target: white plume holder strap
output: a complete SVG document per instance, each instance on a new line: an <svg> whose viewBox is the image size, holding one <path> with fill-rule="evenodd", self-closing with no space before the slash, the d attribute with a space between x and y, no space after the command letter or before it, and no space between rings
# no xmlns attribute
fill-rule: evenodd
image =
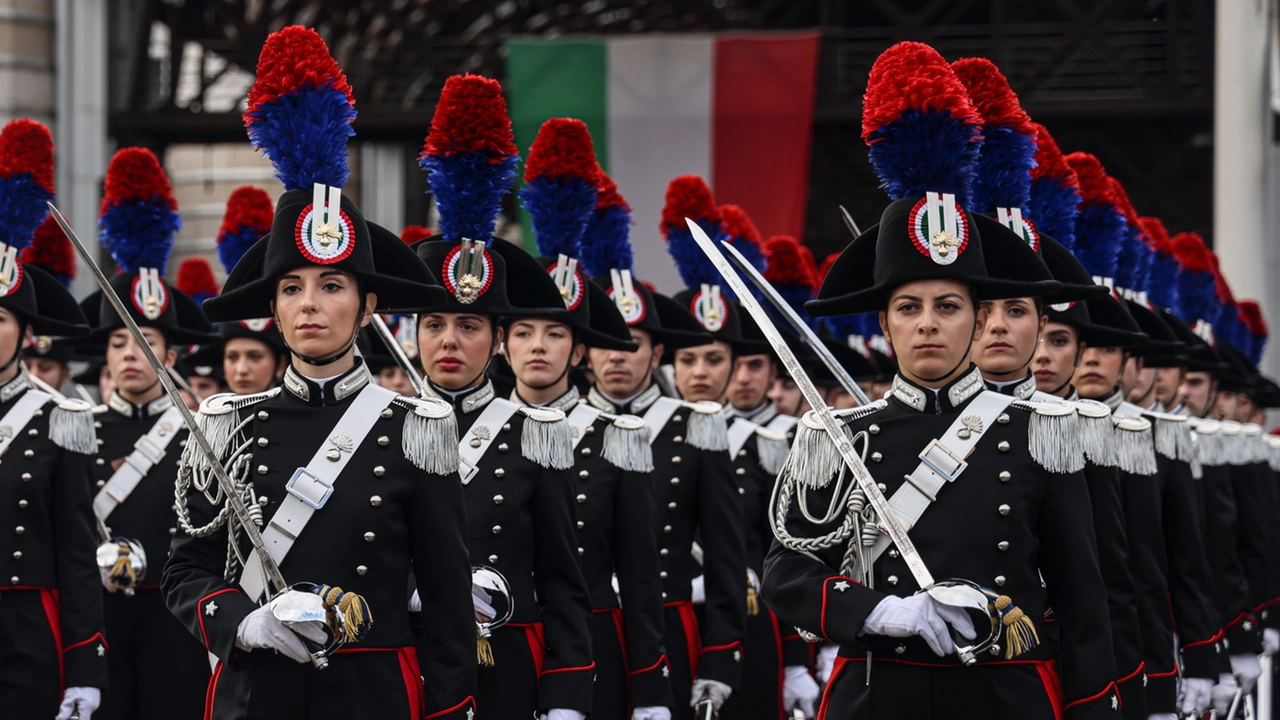
<svg viewBox="0 0 1280 720"><path fill-rule="evenodd" d="M673 398L659 397L650 407L643 416L644 423L649 432L649 444L652 445L676 411L682 406L682 401Z"/></svg>
<svg viewBox="0 0 1280 720"><path fill-rule="evenodd" d="M585 436L587 428L591 426L602 412L586 403L579 403L567 416L567 421L571 428L572 442L575 449Z"/></svg>
<svg viewBox="0 0 1280 720"><path fill-rule="evenodd" d="M739 452L754 433L762 428L760 425L744 418L737 418L729 425L728 434L729 454L731 458L736 458Z"/></svg>
<svg viewBox="0 0 1280 720"><path fill-rule="evenodd" d="M496 438L502 427L519 410L519 404L500 398L494 398L459 441L460 474L463 485L469 484L479 470L479 461Z"/></svg>
<svg viewBox="0 0 1280 720"><path fill-rule="evenodd" d="M955 481L967 467L966 459L998 417L1017 398L992 391L983 391L965 409L939 438L932 440L919 455L921 462L888 501L890 506L909 531L937 497L937 493L948 483ZM880 534L870 552L872 564L892 543L887 535Z"/></svg>
<svg viewBox="0 0 1280 720"><path fill-rule="evenodd" d="M164 459L168 446L184 426L178 407L170 405L157 419L148 432L135 442L134 449L96 495L93 501L93 508L96 516L105 523L108 517L119 505L123 504L152 467Z"/></svg>
<svg viewBox="0 0 1280 720"><path fill-rule="evenodd" d="M337 481L356 450L380 417L382 410L386 409L396 397L396 393L369 382L356 396L306 466L296 470L286 486L288 493L263 530L262 537L269 554L276 565L280 566L313 515L331 499ZM240 585L251 599L258 600L265 589L264 573L256 550L252 550L245 562L240 579Z"/></svg>

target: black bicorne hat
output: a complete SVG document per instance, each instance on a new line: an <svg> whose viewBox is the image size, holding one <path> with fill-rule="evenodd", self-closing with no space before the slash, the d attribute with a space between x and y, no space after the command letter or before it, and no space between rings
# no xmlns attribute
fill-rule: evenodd
<svg viewBox="0 0 1280 720"><path fill-rule="evenodd" d="M143 268L142 270L117 274L109 280L110 287L121 300L132 318L140 327L150 327L162 331L170 344L197 344L215 339L213 328L198 304L187 295L169 285L154 269ZM126 326L108 299L99 291L90 295L79 304L92 329L89 339L96 342L104 339L115 331Z"/></svg>
<svg viewBox="0 0 1280 720"><path fill-rule="evenodd" d="M1103 292L1100 296L1084 301L1059 302L1046 305L1045 311L1050 321L1066 324L1076 329L1082 342L1092 346L1132 348L1146 344L1147 338L1121 303L1102 285ZM1095 284L1092 277L1076 257L1061 244L1046 237L1041 237L1041 257L1053 276L1066 285L1084 287Z"/></svg>
<svg viewBox="0 0 1280 720"><path fill-rule="evenodd" d="M1042 256L1042 248L1049 243L1062 247L1051 238L1038 233L1030 223L1023 221L1021 235L999 220L980 213L972 216L981 235L987 271L991 277L1001 280L1034 282L1055 281L1061 285L1061 290L1051 295L1042 295L1046 304L1055 304L1086 300L1103 296L1109 293L1108 289L1093 282L1091 277L1087 283L1073 282L1054 273ZM1021 215L1014 215L1010 222L1017 222Z"/></svg>
<svg viewBox="0 0 1280 720"><path fill-rule="evenodd" d="M743 310L738 302L723 295L720 286L712 285L705 288L688 288L675 294L671 299L686 309L709 335L713 341L721 341L731 346L736 355L748 355L772 352L772 348L757 327L754 320Z"/></svg>
<svg viewBox="0 0 1280 720"><path fill-rule="evenodd" d="M180 356L175 367L183 377L205 377L214 379L222 385L226 386L226 380L223 361L225 345L220 341L196 345L194 351L188 352Z"/></svg>
<svg viewBox="0 0 1280 720"><path fill-rule="evenodd" d="M240 338L256 340L265 344L278 356L288 355L288 350L272 317L251 319L216 323L216 331L224 345L227 340Z"/></svg>
<svg viewBox="0 0 1280 720"><path fill-rule="evenodd" d="M1175 367L1183 365L1185 360L1182 356L1186 353L1187 348L1159 314L1143 302L1130 297L1123 300L1125 307L1140 329L1148 338L1147 344L1134 349L1133 354L1144 358L1144 363L1151 367Z"/></svg>
<svg viewBox="0 0 1280 720"><path fill-rule="evenodd" d="M609 276L597 275L590 280L605 291L604 296L615 305L628 327L643 330L650 334L654 344L663 344L667 351L710 343L712 337L685 308L671 298L652 292L637 279L632 278L630 270L610 271Z"/></svg>
<svg viewBox="0 0 1280 720"><path fill-rule="evenodd" d="M73 296L55 278L39 268L20 262L15 257L8 275L13 280L0 286L0 306L10 310L31 326L34 335L77 337L85 336L90 330L87 319Z"/></svg>
<svg viewBox="0 0 1280 720"><path fill-rule="evenodd" d="M1228 365L1223 362L1212 346L1188 327L1168 309L1157 307L1156 312L1160 314L1165 323L1186 349L1180 357L1181 363L1190 371L1195 371L1215 373L1228 369ZM1151 362L1151 358L1147 358L1147 363Z"/></svg>

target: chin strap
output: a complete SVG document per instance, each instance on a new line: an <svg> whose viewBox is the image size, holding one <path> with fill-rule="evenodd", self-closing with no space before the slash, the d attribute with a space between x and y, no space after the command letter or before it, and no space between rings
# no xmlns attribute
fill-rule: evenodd
<svg viewBox="0 0 1280 720"><path fill-rule="evenodd" d="M22 357L22 350L23 340L26 336L26 331L28 326L26 323L22 323L19 330L19 338L14 351L10 359L0 366L0 375L6 372Z"/></svg>
<svg viewBox="0 0 1280 720"><path fill-rule="evenodd" d="M275 324L280 334L281 340L292 356L297 358L307 364L318 367L327 366L343 358L356 344L360 329L360 319L358 318L349 342L337 353L329 357L321 359L315 359L299 353L290 346L283 332L279 330L280 324L277 319ZM360 316L363 317L363 308Z"/></svg>
<svg viewBox="0 0 1280 720"><path fill-rule="evenodd" d="M952 377L954 373L969 362L969 356L972 349L973 340L971 339L966 351L962 356L960 361L949 371L935 378L920 378L921 383L930 383L939 382L945 379Z"/></svg>

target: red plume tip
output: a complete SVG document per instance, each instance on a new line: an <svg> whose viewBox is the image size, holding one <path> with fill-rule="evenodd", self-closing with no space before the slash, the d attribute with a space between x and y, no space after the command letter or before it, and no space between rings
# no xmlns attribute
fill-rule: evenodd
<svg viewBox="0 0 1280 720"><path fill-rule="evenodd" d="M595 176L598 167L591 136L585 123L580 120L569 118L551 118L544 122L530 148L525 165L525 182L541 178L583 178L594 185L598 182Z"/></svg>
<svg viewBox="0 0 1280 720"><path fill-rule="evenodd" d="M948 111L952 117L970 124L979 124L983 121L975 109L964 86L956 77L949 64L934 48L919 42L900 42L890 47L877 58L870 72L863 103L862 138L869 141L871 134L901 117L905 110L917 110L939 112Z"/></svg>
<svg viewBox="0 0 1280 720"><path fill-rule="evenodd" d="M216 295L219 289L209 262L204 257L191 257L183 261L180 265L176 285L177 289L191 297Z"/></svg>
<svg viewBox="0 0 1280 720"><path fill-rule="evenodd" d="M25 172L31 173L38 184L50 192L54 192L54 153L53 142L50 132L46 126L38 122L27 119L17 119L6 124L0 134L0 171L6 178Z"/></svg>
<svg viewBox="0 0 1280 720"><path fill-rule="evenodd" d="M1171 241L1172 250L1182 270L1188 272L1213 272L1216 258L1212 256L1200 235L1194 232L1183 232L1174 236Z"/></svg>
<svg viewBox="0 0 1280 720"><path fill-rule="evenodd" d="M137 147L128 147L120 150L113 156L107 171L102 208L104 212L108 206L127 200L146 200L157 196L164 199L171 210L176 211L177 205L168 179L159 161L149 149Z"/></svg>
<svg viewBox="0 0 1280 720"><path fill-rule="evenodd" d="M1130 224L1140 226L1138 213L1137 213L1121 183L1113 177L1108 176L1108 181L1111 195L1116 205L1126 217Z"/></svg>
<svg viewBox="0 0 1280 720"><path fill-rule="evenodd" d="M617 185L597 163L596 167L597 175L597 208L626 205L626 199L618 192Z"/></svg>
<svg viewBox="0 0 1280 720"><path fill-rule="evenodd" d="M1151 247L1160 253L1167 255L1173 254L1171 239L1165 226L1159 218L1146 216L1139 218L1138 222Z"/></svg>
<svg viewBox="0 0 1280 720"><path fill-rule="evenodd" d="M34 234L32 244L22 251L21 260L24 264L40 267L56 277L74 278L76 274L76 256L70 242L51 215L43 221Z"/></svg>
<svg viewBox="0 0 1280 720"><path fill-rule="evenodd" d="M219 238L228 233L236 233L246 227L261 230L264 235L269 231L272 225L274 214L273 204L269 195L265 190L251 186L244 186L234 190L228 199L225 214L218 233Z"/></svg>
<svg viewBox="0 0 1280 720"><path fill-rule="evenodd" d="M1082 152L1074 152L1066 156L1066 161L1076 173L1079 181L1082 204L1115 204L1111 186L1103 166L1096 156Z"/></svg>
<svg viewBox="0 0 1280 720"><path fill-rule="evenodd" d="M315 30L298 25L286 27L269 35L259 56L256 79L247 96L247 108L243 118L246 125L251 123L250 114L266 103L304 87L318 87L329 81L334 89L344 94L351 105L355 103L353 92L342 70L332 57L326 44Z"/></svg>
<svg viewBox="0 0 1280 720"><path fill-rule="evenodd" d="M716 223L721 222L721 215L714 201L711 191L702 178L696 175L683 175L677 177L670 182L667 188L662 216L662 231L665 238L670 229L685 230L685 218Z"/></svg>
<svg viewBox="0 0 1280 720"><path fill-rule="evenodd" d="M1253 300L1241 300L1238 304L1239 314L1250 333L1256 337L1269 337L1269 330L1260 306L1258 302Z"/></svg>
<svg viewBox="0 0 1280 720"><path fill-rule="evenodd" d="M1056 178L1068 185L1079 187L1079 182L1076 172L1067 161L1053 137L1044 126L1033 122L1031 126L1035 132L1037 142L1036 165L1030 173L1033 180L1048 177Z"/></svg>
<svg viewBox="0 0 1280 720"><path fill-rule="evenodd" d="M762 237L756 225L742 208L735 204L724 204L719 207L724 232L736 241L742 240L758 246L762 245Z"/></svg>
<svg viewBox="0 0 1280 720"><path fill-rule="evenodd" d="M423 149L423 155L451 154L458 152L485 152L502 156L510 156L518 153L500 82L495 80L471 74L449 76L442 90Z"/></svg>
<svg viewBox="0 0 1280 720"><path fill-rule="evenodd" d="M401 240L408 244L412 244L424 239L432 236L433 232L427 227L420 225L408 225L402 231L400 235Z"/></svg>
<svg viewBox="0 0 1280 720"><path fill-rule="evenodd" d="M984 127L1009 127L1025 135L1034 135L1030 117L1021 107L1018 98L1009 85L1007 79L990 59L974 57L960 59L951 65L954 73L967 90L972 103L983 121Z"/></svg>
<svg viewBox="0 0 1280 720"><path fill-rule="evenodd" d="M805 249L793 236L780 235L769 238L763 245L768 262L765 278L775 285L797 285L816 290L818 283L817 273L811 252L806 256Z"/></svg>
<svg viewBox="0 0 1280 720"><path fill-rule="evenodd" d="M1221 271L1220 258L1210 249L1205 250L1209 257L1218 297L1223 304L1228 306L1236 304L1234 295L1225 277Z"/></svg>

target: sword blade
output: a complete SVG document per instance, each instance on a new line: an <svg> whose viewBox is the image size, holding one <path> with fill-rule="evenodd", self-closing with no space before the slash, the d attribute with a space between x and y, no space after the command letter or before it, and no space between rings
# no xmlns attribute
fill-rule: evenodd
<svg viewBox="0 0 1280 720"><path fill-rule="evenodd" d="M847 228L855 239L862 234L856 223L847 209L842 204L839 208L844 222Z"/></svg>
<svg viewBox="0 0 1280 720"><path fill-rule="evenodd" d="M385 322L378 313L372 313L372 322L375 332L388 348L401 370L407 377L414 388L416 394L421 395L423 386L422 380L413 366L411 361L403 350Z"/></svg>
<svg viewBox="0 0 1280 720"><path fill-rule="evenodd" d="M754 319L802 394L808 402L872 507L879 516L881 525L900 553L921 589L935 584L933 578L908 535L905 528L854 449L852 439L826 405L816 387L804 371L797 358L774 325L764 309L754 297L747 286L715 244L695 222L685 218L696 242L715 266L738 297L740 304Z"/></svg>
<svg viewBox="0 0 1280 720"><path fill-rule="evenodd" d="M274 559L269 554L257 526L206 437L201 431L164 365L146 340L137 324L109 283L107 278L62 214L52 203L47 203L54 219L89 269L103 293L121 319L145 357L155 371L166 393L177 408L189 432L212 467L216 480L224 493L225 499L257 553L270 582L276 587L277 592L286 591L287 586Z"/></svg>
<svg viewBox="0 0 1280 720"><path fill-rule="evenodd" d="M818 356L833 374L842 387L862 405L870 403L866 395L812 329L766 279L750 263L730 242L722 241L721 246L728 252L728 256L746 277L775 307L804 341Z"/></svg>

